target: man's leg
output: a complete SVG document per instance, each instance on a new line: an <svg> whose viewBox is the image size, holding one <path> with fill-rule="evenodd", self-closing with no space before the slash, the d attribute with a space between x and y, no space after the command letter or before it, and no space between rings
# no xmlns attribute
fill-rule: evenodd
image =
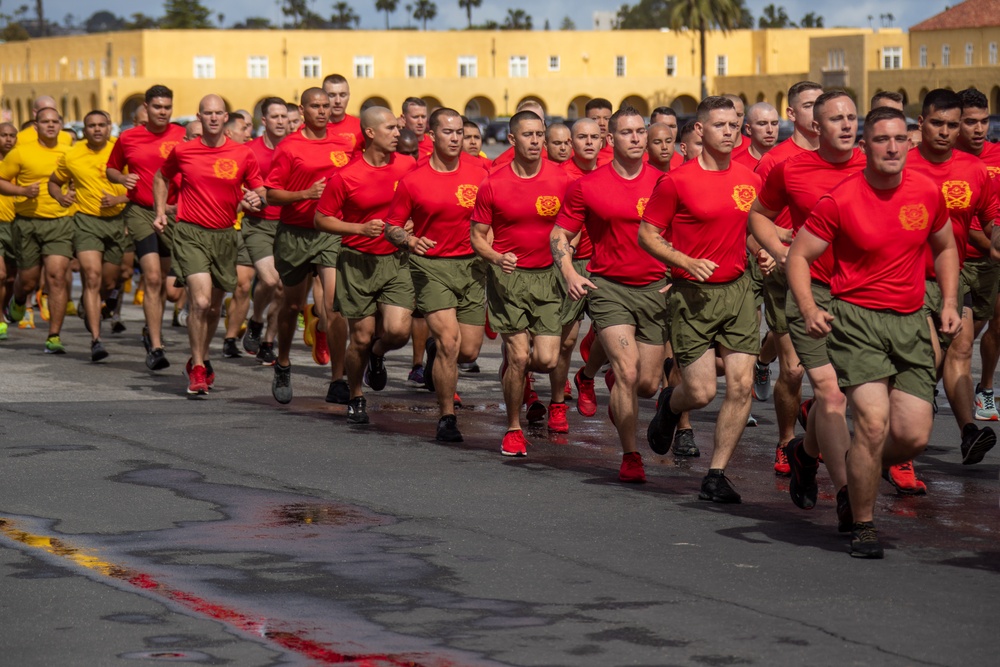
<svg viewBox="0 0 1000 667"><path fill-rule="evenodd" d="M813 390L814 402L809 412L803 446L809 456L816 459L821 452L832 483L838 490L847 484L845 456L850 446L850 434L846 421L847 398L839 388L834 367L830 363L817 368L806 370Z"/></svg>
<svg viewBox="0 0 1000 667"><path fill-rule="evenodd" d="M559 355L556 366L549 375L551 390L551 403L565 403L565 391L573 352L575 348L581 322L577 320L563 327L560 343Z"/></svg>
<svg viewBox="0 0 1000 667"><path fill-rule="evenodd" d="M257 277L257 284L254 290L252 299L253 307L251 321L263 326L265 320L265 314L272 303L276 292L280 287L280 278L274 266L274 256L267 256L254 263Z"/></svg>
<svg viewBox="0 0 1000 667"><path fill-rule="evenodd" d="M531 338L527 331L512 333L502 333L501 337L504 350L505 367L501 379L507 418L507 431L517 431L521 429L520 418L520 410L522 405L527 371L531 354Z"/></svg>
<svg viewBox="0 0 1000 667"><path fill-rule="evenodd" d="M989 322L988 326L980 342L980 349L982 365L982 372L980 384L981 390L993 390L995 373L1000 359L1000 298L998 296L993 317Z"/></svg>
<svg viewBox="0 0 1000 667"><path fill-rule="evenodd" d="M227 322L225 339L235 339L239 337L241 328L246 320L250 305L250 291L255 271L252 266L236 265L237 285L228 306L226 318Z"/></svg>
<svg viewBox="0 0 1000 667"><path fill-rule="evenodd" d="M851 409L854 434L847 459L848 489L851 507L855 522L872 522L874 507L883 464L883 454L889 434L890 407L888 381L884 379L848 388L847 395Z"/></svg>
<svg viewBox="0 0 1000 667"><path fill-rule="evenodd" d="M346 353L345 364L351 399L361 397L363 393L362 383L365 367L367 363L369 346L375 333L376 317L373 315L361 318L348 320L350 332L350 342Z"/></svg>
<svg viewBox="0 0 1000 667"><path fill-rule="evenodd" d="M277 321L277 341L278 345L277 366L290 366L290 351L297 329L298 316L310 286L310 282L307 278L295 285L284 285L282 301L278 310Z"/></svg>
<svg viewBox="0 0 1000 667"><path fill-rule="evenodd" d="M103 255L101 251L94 250L78 251L77 256L80 264L83 289L82 299L84 307L86 322L94 341L100 340L101 308L101 289L104 282L102 273L103 265ZM110 265L115 269L114 265Z"/></svg>
<svg viewBox="0 0 1000 667"><path fill-rule="evenodd" d="M752 355L721 348L720 353L725 367L726 389L723 401L716 421L715 442L710 468L716 470L724 470L728 464L745 429L751 406L751 392L753 365L756 358Z"/></svg>
<svg viewBox="0 0 1000 667"><path fill-rule="evenodd" d="M336 289L336 279L337 273L335 267L319 267L319 276L323 286L322 304L326 314L326 323L327 341L330 353L331 381L341 380L345 373L344 363L346 352L348 332L347 322L334 308L334 300Z"/></svg>
<svg viewBox="0 0 1000 667"><path fill-rule="evenodd" d="M204 366L208 345L210 340L209 326L212 319L213 295L214 290L210 273L196 273L185 277L189 308L188 331L191 353L191 366ZM215 317L215 324L219 320Z"/></svg>
<svg viewBox="0 0 1000 667"><path fill-rule="evenodd" d="M49 329L49 336L59 335L66 313L66 306L69 294L69 287L66 282L66 277L70 262L70 258L56 255L49 255L43 258L45 270L45 275L48 288L50 314Z"/></svg>
<svg viewBox="0 0 1000 667"><path fill-rule="evenodd" d="M164 301L163 296L164 288L161 258L156 250L151 250L139 256L139 262L145 285L143 301L142 305L152 350L163 347L162 334L162 323L164 308Z"/></svg>
<svg viewBox="0 0 1000 667"><path fill-rule="evenodd" d="M962 326L945 352L941 373L944 389L961 432L969 424L973 424L973 412L974 390L971 372L971 362L974 339L974 326L971 308L962 308Z"/></svg>
<svg viewBox="0 0 1000 667"><path fill-rule="evenodd" d="M775 334L775 341L779 363L779 374L773 390L774 407L778 428L778 446L783 448L795 435L795 425L801 401L801 389L804 372L791 341L789 334Z"/></svg>
<svg viewBox="0 0 1000 667"><path fill-rule="evenodd" d="M432 370L434 387L439 406L440 416L454 415L454 396L457 386L457 365L460 356L463 328L473 328L466 325L460 325L457 319L457 311L453 308L448 308L424 314L430 333L434 337L436 346L436 355Z"/></svg>

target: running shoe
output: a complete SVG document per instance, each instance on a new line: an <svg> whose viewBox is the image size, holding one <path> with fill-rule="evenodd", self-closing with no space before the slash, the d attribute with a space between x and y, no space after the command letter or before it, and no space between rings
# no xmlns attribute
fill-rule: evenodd
<svg viewBox="0 0 1000 667"><path fill-rule="evenodd" d="M988 451L992 449L996 443L996 434L988 425L980 428L971 423L963 428L961 447L962 465L972 465L981 462Z"/></svg>
<svg viewBox="0 0 1000 667"><path fill-rule="evenodd" d="M982 421L996 421L1000 420L1000 414L996 407L993 389L983 389L977 384L975 398L975 419Z"/></svg>
<svg viewBox="0 0 1000 667"><path fill-rule="evenodd" d="M301 322L299 327L303 332L303 340L306 345L312 347L314 344L315 333L318 320L312 305L307 304L304 312L299 314Z"/></svg>
<svg viewBox="0 0 1000 667"><path fill-rule="evenodd" d="M297 317L296 327L297 331L306 331L305 323L305 319L303 313L300 312ZM305 343L308 345L311 343Z"/></svg>
<svg viewBox="0 0 1000 667"><path fill-rule="evenodd" d="M542 401L537 398L537 394L535 394L535 398L532 402L528 404L526 412L526 418L529 424L537 424L545 419L547 412L545 405Z"/></svg>
<svg viewBox="0 0 1000 667"><path fill-rule="evenodd" d="M878 539L878 533L873 522L855 522L851 529L852 534L849 553L852 557L870 559L882 559L884 556L884 551Z"/></svg>
<svg viewBox="0 0 1000 667"><path fill-rule="evenodd" d="M178 314L178 325L183 328L187 328L189 316L189 311L187 307L183 307Z"/></svg>
<svg viewBox="0 0 1000 667"><path fill-rule="evenodd" d="M592 324L587 333L581 341L580 346L580 354L585 364L589 361L590 352L593 344L596 339L596 329Z"/></svg>
<svg viewBox="0 0 1000 667"><path fill-rule="evenodd" d="M582 416L589 417L594 416L597 411L597 405L596 394L594 386L594 379L585 377L583 367L574 375L574 381L577 391L577 410Z"/></svg>
<svg viewBox="0 0 1000 667"><path fill-rule="evenodd" d="M328 346L326 333L317 329L314 333L312 352L312 358L317 365L324 366L330 363L330 355Z"/></svg>
<svg viewBox="0 0 1000 667"><path fill-rule="evenodd" d="M785 451L784 446L779 443L776 447L775 452L774 466L773 467L775 474L779 476L788 476L791 474L790 467Z"/></svg>
<svg viewBox="0 0 1000 667"><path fill-rule="evenodd" d="M290 403L293 397L291 383L291 366L282 366L276 363L274 366L274 375L271 386L274 399L281 404L286 404Z"/></svg>
<svg viewBox="0 0 1000 667"><path fill-rule="evenodd" d="M818 493L816 478L819 465L816 458L810 456L805 452L802 437L795 437L787 444L784 451L790 470L789 494L793 503L801 509L811 509L815 506Z"/></svg>
<svg viewBox="0 0 1000 667"><path fill-rule="evenodd" d="M39 290L36 294L36 301L39 311L39 313L43 321L49 321L51 317L51 314L48 302L48 295Z"/></svg>
<svg viewBox="0 0 1000 667"><path fill-rule="evenodd" d="M133 305L137 305L142 306L144 302L144 289L136 289L133 300Z"/></svg>
<svg viewBox="0 0 1000 667"><path fill-rule="evenodd" d="M256 360L263 365L268 366L273 366L276 362L276 354L274 350L274 343L262 342L255 356Z"/></svg>
<svg viewBox="0 0 1000 667"><path fill-rule="evenodd" d="M179 319L179 313L182 310L175 305L172 315L171 326L177 328L181 327Z"/></svg>
<svg viewBox="0 0 1000 667"><path fill-rule="evenodd" d="M473 374L480 373L481 369L476 361L470 362L463 362L458 364L458 371L462 373Z"/></svg>
<svg viewBox="0 0 1000 667"><path fill-rule="evenodd" d="M753 376L752 394L755 399L759 401L766 401L770 398L772 393L771 376L771 370L769 365L762 364L759 362L755 362Z"/></svg>
<svg viewBox="0 0 1000 667"><path fill-rule="evenodd" d="M66 353L66 347L62 344L59 334L48 336L45 342L45 353L50 354L56 354L60 355Z"/></svg>
<svg viewBox="0 0 1000 667"><path fill-rule="evenodd" d="M548 410L548 419L547 428L549 432L558 433L569 433L569 426L567 416L568 409L565 403L550 403Z"/></svg>
<svg viewBox="0 0 1000 667"><path fill-rule="evenodd" d="M836 495L836 512L838 519L838 532L843 533L850 532L854 523L852 510L847 486L845 485L839 489Z"/></svg>
<svg viewBox="0 0 1000 667"><path fill-rule="evenodd" d="M457 427L457 417L454 415L443 415L438 422L436 432L436 440L444 442L463 442L463 438Z"/></svg>
<svg viewBox="0 0 1000 667"><path fill-rule="evenodd" d="M256 355L260 348L262 335L264 326L264 322L256 322L251 319L248 323L247 329L242 341L243 348L249 354Z"/></svg>
<svg viewBox="0 0 1000 667"><path fill-rule="evenodd" d="M68 300L65 307L65 316L75 316L79 313L75 303L71 300Z"/></svg>
<svg viewBox="0 0 1000 667"><path fill-rule="evenodd" d="M670 399L673 389L672 387L666 387L661 390L657 405L657 411L647 428L647 441L652 451L661 456L666 454L670 449L679 420L681 415L673 412L670 408Z"/></svg>
<svg viewBox="0 0 1000 667"><path fill-rule="evenodd" d="M362 396L350 399L347 409L347 419L348 423L361 425L371 423L366 408L366 399Z"/></svg>
<svg viewBox="0 0 1000 667"><path fill-rule="evenodd" d="M926 484L916 477L912 461L909 461L902 464L890 466L882 471L883 478L891 483L900 495L925 495L927 491Z"/></svg>
<svg viewBox="0 0 1000 667"><path fill-rule="evenodd" d="M8 340L8 326L7 322L0 321L0 340Z"/></svg>
<svg viewBox="0 0 1000 667"><path fill-rule="evenodd" d="M758 420L750 413L747 420L746 427L753 428L758 426Z"/></svg>
<svg viewBox="0 0 1000 667"><path fill-rule="evenodd" d="M224 341L222 351L224 358L239 358L243 356L238 347L236 338L225 338Z"/></svg>
<svg viewBox="0 0 1000 667"><path fill-rule="evenodd" d="M436 349L436 342L434 338L428 338L425 346L426 360L423 375L425 389L432 392L435 390L433 376L433 366L436 359L437 350Z"/></svg>
<svg viewBox="0 0 1000 667"><path fill-rule="evenodd" d="M150 350L147 354L145 362L147 367L150 371L158 371L168 368L170 364L165 355L163 347Z"/></svg>
<svg viewBox="0 0 1000 667"><path fill-rule="evenodd" d="M385 365L385 356L376 355L373 351L375 339L368 348L368 362L363 375L363 382L374 391L381 391L387 386L387 371Z"/></svg>
<svg viewBox="0 0 1000 667"><path fill-rule="evenodd" d="M207 394L209 388L207 382L206 368L202 365L192 366L188 375L189 381L187 392L188 395L203 395Z"/></svg>
<svg viewBox="0 0 1000 667"><path fill-rule="evenodd" d="M675 457L700 457L700 451L695 442L694 433L693 429L677 429L671 449Z"/></svg>
<svg viewBox="0 0 1000 667"><path fill-rule="evenodd" d="M22 307L24 315L18 322L18 329L35 329L35 324L33 309L30 307Z"/></svg>
<svg viewBox="0 0 1000 667"><path fill-rule="evenodd" d="M626 483L644 483L646 479L644 468L641 456L638 452L623 453L622 461L619 472L619 481Z"/></svg>
<svg viewBox="0 0 1000 667"><path fill-rule="evenodd" d="M412 368L407 377L407 382L412 385L419 387L424 387L424 367L421 365L417 365Z"/></svg>
<svg viewBox="0 0 1000 667"><path fill-rule="evenodd" d="M325 398L325 402L345 405L349 403L350 397L350 392L348 384L343 378L330 382L328 387L328 391Z"/></svg>
<svg viewBox="0 0 1000 667"><path fill-rule="evenodd" d="M456 390L453 397L453 407L457 409L463 406L461 397Z"/></svg>
<svg viewBox="0 0 1000 667"><path fill-rule="evenodd" d="M126 327L121 321L118 314L114 313L111 319L111 334L120 334L126 331Z"/></svg>
<svg viewBox="0 0 1000 667"><path fill-rule="evenodd" d="M107 358L110 355L99 340L93 340L91 348L91 361L94 363L101 361Z"/></svg>
<svg viewBox="0 0 1000 667"><path fill-rule="evenodd" d="M699 495L699 499L724 504L736 504L741 503L741 497L732 486L722 470L711 470L703 479Z"/></svg>
<svg viewBox="0 0 1000 667"><path fill-rule="evenodd" d="M214 369L210 360L206 359L204 363L206 371L206 382L210 390L214 387L216 376Z"/></svg>
<svg viewBox="0 0 1000 667"><path fill-rule="evenodd" d="M801 403L797 417L798 422L803 430L807 430L808 415L814 404L814 398L809 398Z"/></svg>
<svg viewBox="0 0 1000 667"><path fill-rule="evenodd" d="M573 400L572 387L569 379L567 378L564 389L564 400Z"/></svg>
<svg viewBox="0 0 1000 667"><path fill-rule="evenodd" d="M8 318L11 323L18 323L24 318L26 310L26 304L18 304L13 296L12 296L8 304L7 314Z"/></svg>
<svg viewBox="0 0 1000 667"><path fill-rule="evenodd" d="M527 447L528 443L521 429L506 431L502 441L501 452L502 456L521 457L527 456Z"/></svg>

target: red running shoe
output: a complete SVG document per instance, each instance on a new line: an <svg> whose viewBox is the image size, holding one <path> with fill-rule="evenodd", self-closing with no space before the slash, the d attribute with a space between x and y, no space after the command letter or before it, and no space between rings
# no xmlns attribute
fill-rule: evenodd
<svg viewBox="0 0 1000 667"><path fill-rule="evenodd" d="M574 383L577 389L578 396L577 401L577 406L578 412L583 416L588 417L595 416L597 409L596 395L594 387L594 380L583 375L583 367L576 374L574 378Z"/></svg>
<svg viewBox="0 0 1000 667"><path fill-rule="evenodd" d="M789 462L783 446L779 444L776 448L775 454L774 469L776 475L781 476L791 476L791 471Z"/></svg>
<svg viewBox="0 0 1000 667"><path fill-rule="evenodd" d="M573 398L572 391L572 387L570 383L569 379L567 379L565 384L564 393L564 398L568 400L572 400Z"/></svg>
<svg viewBox="0 0 1000 667"><path fill-rule="evenodd" d="M492 330L489 322L488 313L485 320L484 331L487 338L491 340L495 340L497 338L498 334Z"/></svg>
<svg viewBox="0 0 1000 667"><path fill-rule="evenodd" d="M461 408L462 406L462 401L460 396L456 391L453 398L453 406L456 408Z"/></svg>
<svg viewBox="0 0 1000 667"><path fill-rule="evenodd" d="M593 325L592 325L588 332L581 341L580 346L580 354L585 364L589 361L590 351L593 344L596 339L596 331Z"/></svg>
<svg viewBox="0 0 1000 667"><path fill-rule="evenodd" d="M619 473L619 481L626 483L644 483L646 479L641 455L637 452L624 453Z"/></svg>
<svg viewBox="0 0 1000 667"><path fill-rule="evenodd" d="M313 338L312 353L312 357L315 363L319 365L324 366L330 363L330 357L326 332L317 329Z"/></svg>
<svg viewBox="0 0 1000 667"><path fill-rule="evenodd" d="M502 441L501 452L503 456L519 457L523 457L527 455L526 447L528 444L521 430L513 430L506 433Z"/></svg>
<svg viewBox="0 0 1000 667"><path fill-rule="evenodd" d="M550 403L548 410L548 422L547 427L550 432L557 433L569 433L569 426L567 416L568 409L565 403Z"/></svg>
<svg viewBox="0 0 1000 667"><path fill-rule="evenodd" d="M883 470L883 477L893 485L899 494L904 495L925 495L927 491L926 484L917 478L914 471L912 461L910 461L897 465L891 466L890 468Z"/></svg>
<svg viewBox="0 0 1000 667"><path fill-rule="evenodd" d="M189 373L189 385L187 391L188 395L203 395L207 394L209 388L207 383L205 366L200 365L192 367Z"/></svg>

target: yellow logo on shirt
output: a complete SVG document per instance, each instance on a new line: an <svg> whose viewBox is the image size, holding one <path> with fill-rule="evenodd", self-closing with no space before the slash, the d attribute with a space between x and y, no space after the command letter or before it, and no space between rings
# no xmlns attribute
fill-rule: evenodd
<svg viewBox="0 0 1000 667"><path fill-rule="evenodd" d="M213 165L213 170L216 177L225 180L233 180L236 178L238 171L238 165L235 160L227 158L218 158Z"/></svg>
<svg viewBox="0 0 1000 667"><path fill-rule="evenodd" d="M637 202L636 207L639 218L643 217L646 206L650 198L640 198Z"/></svg>
<svg viewBox="0 0 1000 667"><path fill-rule="evenodd" d="M967 181L952 180L946 181L942 184L942 192L948 209L965 209L969 207L972 199L972 191Z"/></svg>
<svg viewBox="0 0 1000 667"><path fill-rule="evenodd" d="M160 155L164 160L168 157L170 153L173 149L179 142L175 141L165 141L160 144L159 149Z"/></svg>
<svg viewBox="0 0 1000 667"><path fill-rule="evenodd" d="M461 184L458 188L455 194L459 205L465 208L472 208L474 207L478 191L478 187L470 184Z"/></svg>
<svg viewBox="0 0 1000 667"><path fill-rule="evenodd" d="M903 229L909 231L920 231L926 229L929 225L929 215L926 207L922 204L905 205L900 208L899 215L900 222Z"/></svg>
<svg viewBox="0 0 1000 667"><path fill-rule="evenodd" d="M554 196L539 196L536 200L535 207L538 214L545 217L553 217L557 215L561 207L561 203L558 197Z"/></svg>
<svg viewBox="0 0 1000 667"><path fill-rule="evenodd" d="M340 151L334 151L330 153L330 158L332 162L335 166L339 168L344 166L348 164L349 160L347 153Z"/></svg>
<svg viewBox="0 0 1000 667"><path fill-rule="evenodd" d="M987 168L990 178L992 179L1000 177L1000 167L996 166L988 166Z"/></svg>
<svg viewBox="0 0 1000 667"><path fill-rule="evenodd" d="M756 191L754 187L749 185L736 185L733 190L732 197L738 209L742 212L749 212L756 197Z"/></svg>
<svg viewBox="0 0 1000 667"><path fill-rule="evenodd" d="M353 150L356 146L357 142L357 137L352 133L339 133L338 136L344 139L344 140Z"/></svg>

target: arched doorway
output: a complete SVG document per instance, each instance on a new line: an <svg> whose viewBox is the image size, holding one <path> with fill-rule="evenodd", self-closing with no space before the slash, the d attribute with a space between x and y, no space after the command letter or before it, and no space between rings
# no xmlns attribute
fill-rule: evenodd
<svg viewBox="0 0 1000 667"><path fill-rule="evenodd" d="M484 96L475 96L468 101L464 109L464 115L469 118L481 117L492 118L496 116L496 108L494 103L488 98Z"/></svg>
<svg viewBox="0 0 1000 667"><path fill-rule="evenodd" d="M626 104L636 109L640 114L640 115L648 117L650 112L649 102L645 98L638 95L629 95L622 100L619 107L626 105Z"/></svg>
<svg viewBox="0 0 1000 667"><path fill-rule="evenodd" d="M905 109L909 104L909 97L907 92L904 88L900 88L897 92L901 95L903 99L902 102Z"/></svg>
<svg viewBox="0 0 1000 667"><path fill-rule="evenodd" d="M991 114L1000 114L1000 86L994 86L991 91L990 96Z"/></svg>
<svg viewBox="0 0 1000 667"><path fill-rule="evenodd" d="M548 112L546 103L540 97L533 95L527 95L519 100L515 108L515 109L523 103L529 101L533 101L537 103L542 107L543 111L547 114Z"/></svg>
<svg viewBox="0 0 1000 667"><path fill-rule="evenodd" d="M126 97L121 107L121 120L122 124L134 124L133 118L138 108L144 104L145 99L143 94L136 93Z"/></svg>
<svg viewBox="0 0 1000 667"><path fill-rule="evenodd" d="M24 122L22 102L18 97L15 102L15 111L16 113L15 118L15 122L18 128L20 128L20 125Z"/></svg>
<svg viewBox="0 0 1000 667"><path fill-rule="evenodd" d="M360 110L362 112L370 107L379 106L391 109L390 103L385 98L377 96L373 96L364 100L361 105Z"/></svg>
<svg viewBox="0 0 1000 667"><path fill-rule="evenodd" d="M437 109L445 106L442 101L438 97L426 95L421 97L426 102L427 106L428 115Z"/></svg>
<svg viewBox="0 0 1000 667"><path fill-rule="evenodd" d="M763 92L759 92L756 97L755 99L756 103L762 103L766 101L766 96Z"/></svg>
<svg viewBox="0 0 1000 667"><path fill-rule="evenodd" d="M780 118L787 118L786 112L785 101L785 96L784 92L780 91L775 95L775 107L778 112Z"/></svg>
<svg viewBox="0 0 1000 667"><path fill-rule="evenodd" d="M578 95L572 99L568 106L566 114L567 119L574 120L585 116L585 105L591 98L585 95Z"/></svg>
<svg viewBox="0 0 1000 667"><path fill-rule="evenodd" d="M693 114L697 111L698 102L695 98L689 95L680 95L674 99L670 106L679 114L684 114L688 115Z"/></svg>
<svg viewBox="0 0 1000 667"><path fill-rule="evenodd" d="M90 106L88 111L93 110L97 110L101 109L99 98L96 93L90 93ZM83 120L82 116L78 116L73 120Z"/></svg>
<svg viewBox="0 0 1000 667"><path fill-rule="evenodd" d="M82 117L81 108L79 98L75 97L74 96L72 105L73 109L73 116L78 119Z"/></svg>

